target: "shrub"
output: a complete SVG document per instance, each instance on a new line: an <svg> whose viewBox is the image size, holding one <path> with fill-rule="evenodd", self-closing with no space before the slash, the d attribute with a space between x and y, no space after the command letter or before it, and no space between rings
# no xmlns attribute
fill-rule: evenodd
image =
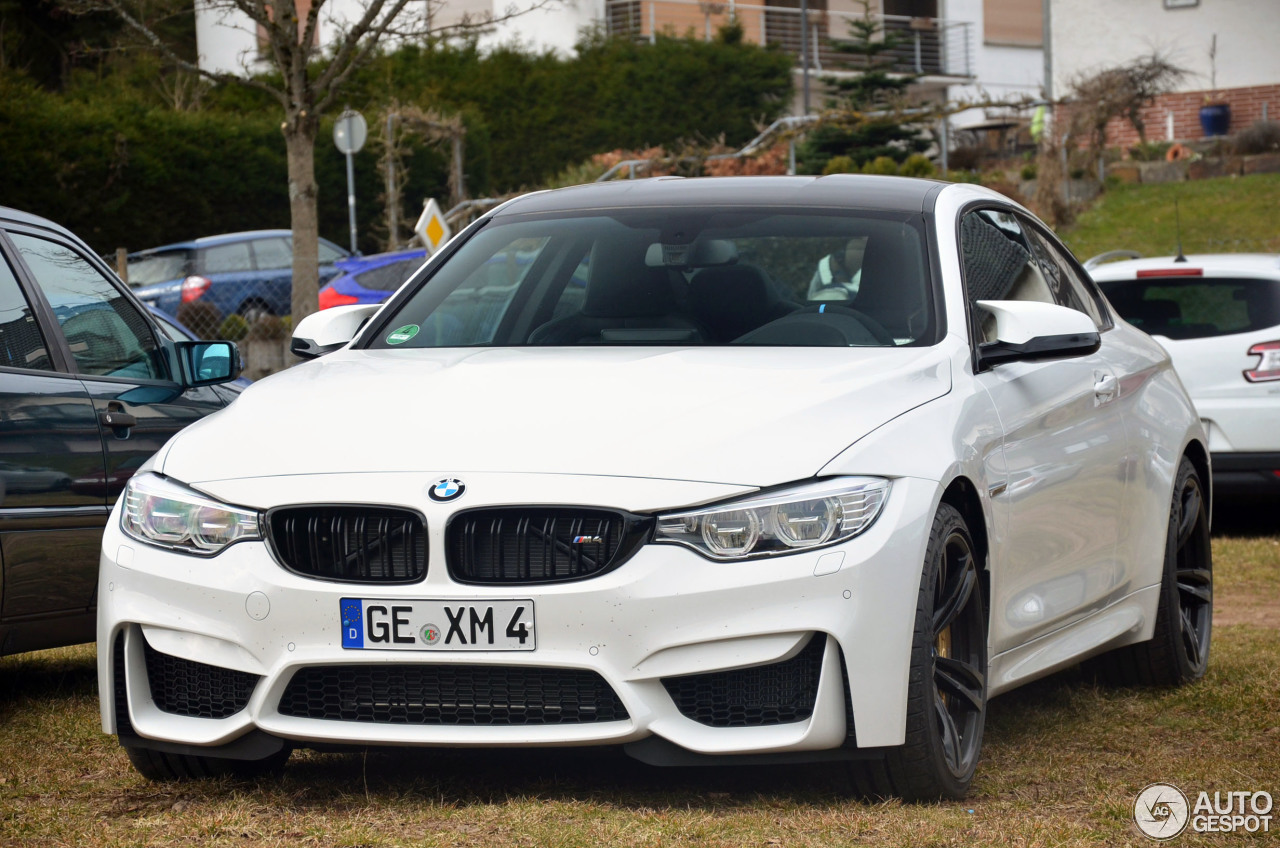
<svg viewBox="0 0 1280 848"><path fill-rule="evenodd" d="M899 172L902 176L919 177L933 177L937 170L933 162L925 154L917 153L909 156L901 166Z"/></svg>
<svg viewBox="0 0 1280 848"><path fill-rule="evenodd" d="M985 157L985 151L982 147L975 145L959 146L949 152L948 161L950 168L962 171L976 171Z"/></svg>
<svg viewBox="0 0 1280 848"><path fill-rule="evenodd" d="M245 339L250 341L279 340L289 338L291 334L290 329L281 317L268 314L261 314L249 324Z"/></svg>
<svg viewBox="0 0 1280 848"><path fill-rule="evenodd" d="M852 173L857 173L858 169L853 159L848 156L841 155L830 158L821 172L825 175L831 174Z"/></svg>
<svg viewBox="0 0 1280 848"><path fill-rule="evenodd" d="M1134 161L1146 162L1165 161L1168 151L1172 146L1172 142L1143 142L1129 148L1129 155Z"/></svg>
<svg viewBox="0 0 1280 848"><path fill-rule="evenodd" d="M899 175L899 165L895 160L887 156L879 156L863 165L862 173L866 174L889 175Z"/></svg>
<svg viewBox="0 0 1280 848"><path fill-rule="evenodd" d="M232 314L227 316L222 322L218 330L218 336L223 339L237 342L245 338L249 329L248 323L243 316L236 314Z"/></svg>
<svg viewBox="0 0 1280 848"><path fill-rule="evenodd" d="M1232 144L1233 150L1237 155L1247 155L1274 152L1280 149L1280 122L1270 121L1259 121L1237 134Z"/></svg>
<svg viewBox="0 0 1280 848"><path fill-rule="evenodd" d="M198 301L195 301L179 305L176 316L178 322L184 325L199 339L212 339L217 337L222 319L222 313L217 307L210 303Z"/></svg>
<svg viewBox="0 0 1280 848"><path fill-rule="evenodd" d="M1027 181L1035 180L1037 177L1038 170L1035 163L1028 163L1023 165L1020 171L1020 176L1022 180Z"/></svg>

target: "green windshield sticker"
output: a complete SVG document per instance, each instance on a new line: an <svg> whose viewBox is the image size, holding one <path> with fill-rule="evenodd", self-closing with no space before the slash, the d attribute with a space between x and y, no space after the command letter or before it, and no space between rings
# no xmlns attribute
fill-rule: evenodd
<svg viewBox="0 0 1280 848"><path fill-rule="evenodd" d="M397 329L388 336L386 340L388 344L397 345L407 341L413 338L419 333L420 329L419 325L415 324L408 324Z"/></svg>

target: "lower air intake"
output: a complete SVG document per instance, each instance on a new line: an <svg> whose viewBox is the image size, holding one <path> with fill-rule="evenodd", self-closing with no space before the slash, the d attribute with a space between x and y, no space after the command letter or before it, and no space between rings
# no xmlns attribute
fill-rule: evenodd
<svg viewBox="0 0 1280 848"><path fill-rule="evenodd" d="M815 634L804 648L793 658L769 665L713 673L663 678L662 683L683 715L703 725L720 728L769 726L804 721L812 715L816 699L826 639L822 634Z"/></svg>
<svg viewBox="0 0 1280 848"><path fill-rule="evenodd" d="M160 711L176 715L205 718L225 718L244 709L259 679L256 675L179 658L159 652L146 643L144 638L144 651L149 685L152 699Z"/></svg>
<svg viewBox="0 0 1280 848"><path fill-rule="evenodd" d="M525 667L452 665L366 665L302 668L291 678L278 707L282 715L314 719L404 725L506 726L579 724L627 720L627 711L610 686L597 673L587 670Z"/></svg>

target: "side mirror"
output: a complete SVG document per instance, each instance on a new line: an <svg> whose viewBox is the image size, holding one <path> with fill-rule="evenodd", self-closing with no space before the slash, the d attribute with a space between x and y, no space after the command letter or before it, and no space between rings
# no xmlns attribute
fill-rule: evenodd
<svg viewBox="0 0 1280 848"><path fill-rule="evenodd" d="M381 303L333 307L311 314L298 323L291 338L290 351L299 357L309 359L316 358L342 348L352 340L367 320L381 308Z"/></svg>
<svg viewBox="0 0 1280 848"><path fill-rule="evenodd" d="M174 345L183 373L183 384L190 387L197 387L229 382L239 377L243 367L237 344L227 341L176 341Z"/></svg>
<svg viewBox="0 0 1280 848"><path fill-rule="evenodd" d="M979 346L979 371L1006 362L1060 358L1087 355L1099 349L1101 341L1097 327L1089 316L1076 310L1054 304L1026 301L994 301L980 300L975 303L992 314L996 322L996 341Z"/></svg>

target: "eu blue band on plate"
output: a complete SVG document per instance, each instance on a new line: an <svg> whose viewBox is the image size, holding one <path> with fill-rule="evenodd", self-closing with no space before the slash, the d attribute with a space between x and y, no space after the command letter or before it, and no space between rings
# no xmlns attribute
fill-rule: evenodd
<svg viewBox="0 0 1280 848"><path fill-rule="evenodd" d="M340 608L342 625L342 647L347 648L363 648L363 608L362 600L356 599L342 599Z"/></svg>

